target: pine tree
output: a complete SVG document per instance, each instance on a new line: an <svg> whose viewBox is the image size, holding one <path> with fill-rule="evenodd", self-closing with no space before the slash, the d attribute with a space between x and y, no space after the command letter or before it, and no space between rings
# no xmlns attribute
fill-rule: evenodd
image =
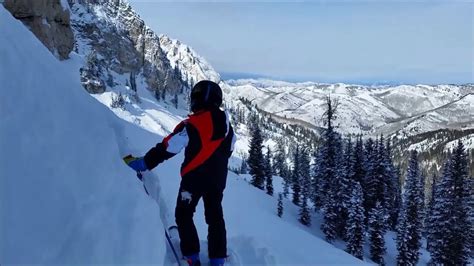
<svg viewBox="0 0 474 266"><path fill-rule="evenodd" d="M401 192L399 178L397 171L392 160L391 149L391 145L388 139L385 146L381 145L382 148L381 153L383 166L384 182L384 195L388 217L387 224L389 229L395 230L397 222L400 203ZM381 138L381 142L383 142L383 138Z"/></svg>
<svg viewBox="0 0 474 266"><path fill-rule="evenodd" d="M352 169L349 173L348 178L349 181L354 181L359 183L362 189L363 193L363 197L362 202L364 209L364 215L365 219L364 222L367 226L368 216L368 210L366 210L366 193L367 189L366 182L367 166L367 162L366 155L362 138L362 136L358 136L352 152L352 156L350 157Z"/></svg>
<svg viewBox="0 0 474 266"><path fill-rule="evenodd" d="M416 265L419 259L421 243L421 238L422 222L424 202L423 195L423 188L421 182L421 176L418 164L417 153L415 150L411 152L407 174L405 181L405 191L403 200L402 221L398 229L397 246L399 253L397 260L398 265Z"/></svg>
<svg viewBox="0 0 474 266"><path fill-rule="evenodd" d="M311 218L308 206L307 207L308 202L306 201L308 201L306 197L303 197L300 210L299 213L299 221L304 225L309 226L311 223Z"/></svg>
<svg viewBox="0 0 474 266"><path fill-rule="evenodd" d="M398 254L397 259L397 264L400 265L409 265L408 262L410 261L409 257L409 253L410 251L408 247L407 242L409 237L406 229L407 227L407 223L406 218L402 212L399 217L399 221L397 223L397 233L396 242Z"/></svg>
<svg viewBox="0 0 474 266"><path fill-rule="evenodd" d="M339 217L340 221L338 229L338 236L347 242L347 227L351 225L348 222L348 210L352 203L351 202L352 189L351 185L354 185L356 181L353 180L354 176L354 171L355 159L353 151L353 147L351 139L347 139L345 147L339 175L339 192L340 194L338 198L340 202L340 206Z"/></svg>
<svg viewBox="0 0 474 266"><path fill-rule="evenodd" d="M363 137L359 136L356 141L353 151L352 158L353 162L352 165L353 169L352 170L352 175L348 178L351 180L358 182L361 186L362 188L362 183L364 180L366 174L365 163L365 157L362 138Z"/></svg>
<svg viewBox="0 0 474 266"><path fill-rule="evenodd" d="M253 127L250 145L249 152L249 156L247 162L250 169L250 173L252 176L251 184L258 188L262 190L264 189L265 174L265 170L264 159L262 151L262 146L263 140L259 126L256 124L254 124Z"/></svg>
<svg viewBox="0 0 474 266"><path fill-rule="evenodd" d="M247 160L246 158L242 158L241 165L239 170L240 174L246 174L248 173Z"/></svg>
<svg viewBox="0 0 474 266"><path fill-rule="evenodd" d="M431 237L434 240L430 246L433 264L467 265L471 255L472 239L473 217L471 208L473 194L472 187L472 180L468 180L468 170L467 155L463 144L460 141L445 165L443 176L435 193L434 203L432 217L433 221L437 225L436 230Z"/></svg>
<svg viewBox="0 0 474 266"><path fill-rule="evenodd" d="M175 94L172 100L172 102L175 108L176 108L177 110L179 101L178 98L178 94Z"/></svg>
<svg viewBox="0 0 474 266"><path fill-rule="evenodd" d="M301 176L300 165L301 167L300 160L300 151L299 146L296 146L296 149L294 155L294 165L291 178L291 186L293 193L292 202L296 205L300 205L301 189Z"/></svg>
<svg viewBox="0 0 474 266"><path fill-rule="evenodd" d="M283 213L283 197L282 193L279 193L278 196L278 202L277 215L280 217L282 217Z"/></svg>
<svg viewBox="0 0 474 266"><path fill-rule="evenodd" d="M364 145L365 169L365 175L361 184L364 194L364 208L367 221L368 222L369 213L375 206L373 187L373 183L372 180L374 175L374 171L376 162L376 146L372 138L368 138Z"/></svg>
<svg viewBox="0 0 474 266"><path fill-rule="evenodd" d="M392 206L391 210L389 210L389 228L395 231L397 227L402 206L402 195L400 177L400 168L394 166L393 173L393 177L394 181L393 183L394 187L393 192L394 193L393 197Z"/></svg>
<svg viewBox="0 0 474 266"><path fill-rule="evenodd" d="M285 162L285 169L282 173L283 185L283 194L284 198L288 198L289 193L289 189L291 181L291 172Z"/></svg>
<svg viewBox="0 0 474 266"><path fill-rule="evenodd" d="M426 247L429 252L433 252L433 244L439 236L438 235L438 223L441 222L436 219L438 218L435 212L435 199L439 197L439 184L435 175L432 180L433 180L430 199L427 210L427 216L425 225L426 239Z"/></svg>
<svg viewBox="0 0 474 266"><path fill-rule="evenodd" d="M376 263L380 265L385 265L383 256L386 252L384 236L385 232L384 217L384 210L382 205L377 201L374 208L369 212L369 229L370 251L371 259Z"/></svg>
<svg viewBox="0 0 474 266"><path fill-rule="evenodd" d="M383 152L384 154L383 137L375 143L375 147L372 151L368 161L368 165L365 183L366 183L365 191L366 195L366 211L371 209L375 207L375 204L378 200L384 209L387 207L385 194L386 190L386 185L385 187L387 177L385 169L384 159Z"/></svg>
<svg viewBox="0 0 474 266"><path fill-rule="evenodd" d="M344 190L340 190L344 185L342 180L343 176L341 169L342 155L341 157L342 144L340 136L334 129L332 125L336 110L337 104L328 97L327 102L326 118L327 130L322 134L321 143L316 160L314 188L314 200L315 206L320 206L324 212L324 220L321 225L321 229L325 235L327 241L332 242L341 233L340 229L344 228L345 222L341 217L342 210L343 194Z"/></svg>
<svg viewBox="0 0 474 266"><path fill-rule="evenodd" d="M283 177L286 171L286 157L285 146L282 138L278 138L277 141L276 149L274 159L274 164L275 174L280 176Z"/></svg>
<svg viewBox="0 0 474 266"><path fill-rule="evenodd" d="M324 161L327 159L326 156L325 148L321 147L322 146L318 147L314 155L315 162L312 173L313 173L312 186L313 191L312 192L312 197L313 205L315 206L315 210L322 209L324 205L326 195L323 193L328 191L327 186L327 180L325 180L325 176L323 172L324 168Z"/></svg>
<svg viewBox="0 0 474 266"><path fill-rule="evenodd" d="M304 149L300 151L299 165L300 176L302 191L302 196L306 198L306 199L310 199L312 187L311 181L310 170L310 161L309 156L307 150Z"/></svg>
<svg viewBox="0 0 474 266"><path fill-rule="evenodd" d="M310 213L308 206L308 200L310 197L311 189L310 166L309 158L306 150L301 150L300 153L298 162L299 162L300 180L301 184L302 192L302 202L299 213L300 215L299 221L304 225L310 226L311 222L311 218Z"/></svg>
<svg viewBox="0 0 474 266"><path fill-rule="evenodd" d="M273 174L271 162L271 151L269 147L267 147L267 153L265 157L265 177L266 175L265 183L266 191L268 195L273 195Z"/></svg>
<svg viewBox="0 0 474 266"><path fill-rule="evenodd" d="M363 259L364 228L364 221L365 221L363 205L363 194L362 189L358 181L351 181L351 198L349 207L348 205L347 242L346 251L356 257L356 258Z"/></svg>

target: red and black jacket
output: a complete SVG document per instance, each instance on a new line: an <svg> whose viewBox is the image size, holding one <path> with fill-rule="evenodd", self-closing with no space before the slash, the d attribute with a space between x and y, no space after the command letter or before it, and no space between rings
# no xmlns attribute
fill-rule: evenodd
<svg viewBox="0 0 474 266"><path fill-rule="evenodd" d="M163 141L148 151L144 158L147 166L150 170L157 166L160 163L172 157L185 148L185 156L184 161L181 167L181 173L182 179L181 184L182 188L190 192L197 191L204 191L210 189L217 189L224 190L226 183L228 160L233 150L233 145L235 141L235 136L227 114L218 108L214 108L210 110L205 110L192 114L185 120L178 124L172 133L163 139Z"/></svg>

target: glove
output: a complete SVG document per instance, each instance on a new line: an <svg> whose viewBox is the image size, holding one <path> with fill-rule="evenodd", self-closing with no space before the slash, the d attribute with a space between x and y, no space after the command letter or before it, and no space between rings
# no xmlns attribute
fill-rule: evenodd
<svg viewBox="0 0 474 266"><path fill-rule="evenodd" d="M145 163L144 158L145 157L134 157L131 155L127 155L127 156L123 158L123 159L127 165L133 169L138 172L142 172L148 170L148 168Z"/></svg>

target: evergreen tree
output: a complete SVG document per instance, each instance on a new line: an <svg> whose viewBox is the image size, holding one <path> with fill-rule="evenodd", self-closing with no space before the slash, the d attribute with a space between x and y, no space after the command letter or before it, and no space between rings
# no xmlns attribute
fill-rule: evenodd
<svg viewBox="0 0 474 266"><path fill-rule="evenodd" d="M338 215L338 211L339 209L336 203L336 200L334 194L330 194L326 196L328 202L324 208L324 219L322 224L321 225L321 229L325 235L325 237L328 242L331 242L337 238L338 231L337 230L340 223L340 221Z"/></svg>
<svg viewBox="0 0 474 266"><path fill-rule="evenodd" d="M399 219L400 212L402 207L402 194L401 189L400 174L400 170L398 167L394 167L393 170L393 176L392 178L394 179L393 184L393 199L391 208L389 211L389 228L392 230L396 230Z"/></svg>
<svg viewBox="0 0 474 266"><path fill-rule="evenodd" d="M283 197L282 193L279 193L278 196L278 202L277 215L280 217L282 217L283 213Z"/></svg>
<svg viewBox="0 0 474 266"><path fill-rule="evenodd" d="M400 186L399 177L396 169L393 163L392 158L391 149L391 145L389 140L386 141L386 145L383 147L383 138L381 138L381 152L383 168L384 184L384 198L386 206L388 217L387 224L389 229L395 230L397 222L400 205L401 190Z"/></svg>
<svg viewBox="0 0 474 266"><path fill-rule="evenodd" d="M314 159L315 161L312 173L313 173L312 186L313 191L312 192L312 201L316 211L323 208L323 204L325 200L325 196L323 192L327 191L327 180L324 179L323 171L324 167L323 163L326 158L325 148L318 147L314 155Z"/></svg>
<svg viewBox="0 0 474 266"><path fill-rule="evenodd" d="M284 198L288 198L289 193L289 189L291 181L290 175L290 170L286 164L285 164L286 166L284 172L282 172L283 184L283 194Z"/></svg>
<svg viewBox="0 0 474 266"><path fill-rule="evenodd" d="M259 126L254 123L252 133L249 150L249 156L247 162L250 169L250 173L252 176L251 184L258 188L262 190L264 189L265 174L265 170L264 159L262 151L262 146L263 140Z"/></svg>
<svg viewBox="0 0 474 266"><path fill-rule="evenodd" d="M306 198L307 199L309 199L311 195L311 188L312 190L310 171L310 161L309 156L307 150L303 149L300 151L299 162L299 172L302 191L302 196Z"/></svg>
<svg viewBox="0 0 474 266"><path fill-rule="evenodd" d="M387 207L385 193L386 191L385 186L386 174L383 154L384 150L383 142L381 137L380 141L377 141L374 148L371 152L371 154L368 161L366 179L365 181L366 185L365 189L366 199L366 211L370 210L374 208L376 202L380 202L380 203L384 209Z"/></svg>
<svg viewBox="0 0 474 266"><path fill-rule="evenodd" d="M308 200L310 196L311 190L310 166L309 158L306 150L300 150L299 163L300 179L302 191L302 202L299 213L300 215L299 221L303 224L309 226L311 223L311 219L310 212L308 206Z"/></svg>
<svg viewBox="0 0 474 266"><path fill-rule="evenodd" d="M301 189L301 174L300 165L301 167L300 160L300 151L299 146L296 146L296 149L294 155L294 165L291 178L291 186L293 193L292 202L296 205L300 205Z"/></svg>
<svg viewBox="0 0 474 266"><path fill-rule="evenodd" d="M397 259L398 265L416 265L419 259L421 243L421 238L422 222L424 202L423 195L423 188L421 182L421 176L418 164L417 153L414 149L411 154L407 171L407 175L405 181L405 189L403 201L402 217L401 219L403 220L398 229L397 246L399 253Z"/></svg>
<svg viewBox="0 0 474 266"><path fill-rule="evenodd" d="M396 241L398 254L397 259L397 264L400 265L409 265L408 263L410 260L409 255L410 251L406 242L407 242L409 237L406 229L407 227L407 223L406 218L402 212L399 217L399 220L397 224L397 234Z"/></svg>
<svg viewBox="0 0 474 266"><path fill-rule="evenodd" d="M248 173L247 160L246 158L242 158L242 160L241 165L239 170L240 174L246 174Z"/></svg>
<svg viewBox="0 0 474 266"><path fill-rule="evenodd" d="M347 227L351 225L348 222L348 209L351 205L351 200L352 190L351 185L354 185L352 178L354 178L354 168L355 160L353 152L353 146L350 138L347 139L343 155L343 159L341 163L341 167L339 170L339 195L338 200L340 205L338 214L340 221L337 228L338 236L347 242Z"/></svg>
<svg viewBox="0 0 474 266"><path fill-rule="evenodd" d="M439 221L437 219L434 208L435 204L435 199L439 197L439 185L435 176L431 179L433 180L430 199L427 210L427 216L425 225L426 239L426 247L429 252L433 252L433 244L439 236L437 236L438 232L438 225Z"/></svg>
<svg viewBox="0 0 474 266"><path fill-rule="evenodd" d="M111 106L113 108L119 108L123 110L125 109L124 107L126 102L124 97L123 96L121 92L118 92L120 93L116 96L112 95L112 99Z"/></svg>
<svg viewBox="0 0 474 266"><path fill-rule="evenodd" d="M341 170L341 155L342 145L340 135L334 129L332 125L335 114L337 104L328 97L327 100L326 120L327 128L323 134L321 140L321 144L316 158L315 175L315 195L314 200L315 206L323 208L324 214L324 220L321 225L321 229L325 235L327 241L332 242L340 233L340 229L344 228L345 222L341 217L342 210L343 194L346 189L341 189L344 185L342 180L343 176Z"/></svg>
<svg viewBox="0 0 474 266"><path fill-rule="evenodd" d="M172 102L175 108L177 109L178 107L178 102L179 102L178 98L178 94L175 94L172 100Z"/></svg>
<svg viewBox="0 0 474 266"><path fill-rule="evenodd" d="M369 229L370 251L370 255L372 260L376 263L380 265L385 265L383 256L386 252L384 236L385 232L384 217L384 210L382 205L377 201L374 208L369 212Z"/></svg>
<svg viewBox="0 0 474 266"><path fill-rule="evenodd" d="M275 174L281 176L282 178L285 174L286 170L286 157L285 146L282 138L278 138L277 141L276 149L274 159L274 164Z"/></svg>
<svg viewBox="0 0 474 266"><path fill-rule="evenodd" d="M445 165L442 178L435 193L434 203L432 217L432 222L437 225L436 229L430 237L433 239L430 245L432 261L435 264L467 265L471 254L472 240L473 220L471 207L473 194L472 187L472 180L468 180L468 166L467 155L463 143L459 141L457 146L448 160Z"/></svg>
<svg viewBox="0 0 474 266"><path fill-rule="evenodd" d="M375 207L374 195L373 180L375 173L376 157L376 151L375 147L376 147L375 143L371 137L364 143L365 165L365 175L361 184L364 194L364 208L366 217L368 223L369 212Z"/></svg>
<svg viewBox="0 0 474 266"><path fill-rule="evenodd" d="M302 200L301 207L299 213L299 221L304 225L309 226L311 223L311 218L308 206L307 207L308 202L306 201L308 201L306 197L303 197Z"/></svg>
<svg viewBox="0 0 474 266"><path fill-rule="evenodd" d="M273 195L273 174L271 162L271 151L269 147L267 147L267 153L265 157L265 174L266 178L265 183L266 191L268 195Z"/></svg>
<svg viewBox="0 0 474 266"><path fill-rule="evenodd" d="M356 257L356 258L363 259L364 228L364 222L363 195L362 189L359 182L351 180L351 198L349 207L348 205L347 242L346 251Z"/></svg>
<svg viewBox="0 0 474 266"><path fill-rule="evenodd" d="M348 178L351 180L358 182L361 186L362 188L362 183L364 180L366 174L365 161L365 157L363 145L363 141L361 136L360 135L357 139L353 150L352 157L353 162L352 165L353 168L351 172L353 174Z"/></svg>

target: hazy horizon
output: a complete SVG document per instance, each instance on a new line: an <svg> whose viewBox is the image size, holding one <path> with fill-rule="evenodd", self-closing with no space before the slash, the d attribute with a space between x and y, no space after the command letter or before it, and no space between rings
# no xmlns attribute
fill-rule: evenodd
<svg viewBox="0 0 474 266"><path fill-rule="evenodd" d="M386 1L379 2L363 1L347 1L279 2L275 3L263 2L165 2L157 0L129 0L132 6L151 28L159 34L165 34L190 46L207 60L224 78L230 76L253 76L292 81L338 82L366 84L456 84L474 83L474 3L460 1L408 2Z"/></svg>

